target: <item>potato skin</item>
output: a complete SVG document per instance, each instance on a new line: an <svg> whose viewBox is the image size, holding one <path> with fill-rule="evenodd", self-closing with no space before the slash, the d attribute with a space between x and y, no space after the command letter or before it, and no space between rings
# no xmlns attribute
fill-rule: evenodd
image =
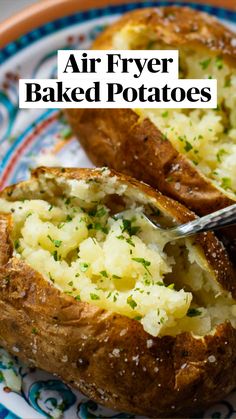
<svg viewBox="0 0 236 419"><path fill-rule="evenodd" d="M165 194L181 202L199 215L204 215L235 203L235 199L217 188L210 182L208 178L201 174L188 158L178 152L149 119L140 120L138 115L131 109L65 109L69 122L86 152L94 164L100 166L106 165L111 168L135 177L158 189ZM168 6L166 7L137 9L125 15L99 35L92 45L92 49L113 49L113 36L128 24L135 28L146 27L155 34L155 39L159 41L165 48L173 45L177 48L195 48L204 50L209 54L221 54L231 65L236 66L236 47L233 41L236 37L234 33L225 27L214 18L204 13L186 7Z"/></svg>
<svg viewBox="0 0 236 419"><path fill-rule="evenodd" d="M228 62L235 65L236 61L236 46L232 39L235 39L235 33L224 26L214 17L202 12L187 7L169 6L164 7L158 7L137 9L127 13L116 22L104 30L95 40L91 49L113 49L113 36L128 24L134 27L147 27L154 34L154 39L166 46L176 46L176 48L189 47L201 49L211 53L223 55Z"/></svg>
<svg viewBox="0 0 236 419"><path fill-rule="evenodd" d="M160 191L184 204L198 215L205 215L235 203L236 199L219 189L193 165L189 159L177 151L171 143L156 127L148 118L140 121L137 114L131 109L65 109L69 123L92 162L98 166L106 165L111 168L130 175L149 184ZM127 14L106 29L93 43L92 49L113 49L113 36L128 24L136 28L147 27L164 48L168 48L168 44L177 48L190 48L201 50L209 55L221 55L235 69L236 63L236 35L211 16L186 7L169 6L167 7L138 9ZM222 229L224 233L222 237L227 245L227 249L232 253L232 260L236 260L236 227Z"/></svg>
<svg viewBox="0 0 236 419"><path fill-rule="evenodd" d="M132 109L71 109L66 111L68 120L74 131L78 135L80 142L93 163L98 166L107 166L120 172L125 173L145 182L169 196L181 202L199 215L204 215L230 205L236 202L214 186L206 177L202 175L190 161L175 149L169 140L165 138L152 122L148 118L139 122L139 117Z"/></svg>
<svg viewBox="0 0 236 419"><path fill-rule="evenodd" d="M144 331L140 323L123 316L106 311L87 303L79 301L61 292L23 261L14 257L9 235L12 227L11 216L0 214L0 233L2 240L0 251L0 345L24 361L57 375L70 385L77 388L96 401L115 409L153 417L178 417L194 413L221 399L236 386L236 353L234 349L236 342L236 330L227 322L218 326L215 334L197 340L190 333L184 333L174 337L153 338ZM199 242L207 247L206 257L210 263L209 254L216 253L215 266L218 281L234 290L234 279L226 254L213 234L199 235ZM181 205L156 192L149 187L125 176L114 173L110 174L116 175L119 181L132 185L156 200L157 205L181 221L193 218L192 214ZM69 169L62 173L60 169L43 169L34 172L34 178L43 175L62 176L68 179L76 179L101 178L101 171L89 169ZM25 187L23 183L6 189L1 193L1 197L15 189Z"/></svg>

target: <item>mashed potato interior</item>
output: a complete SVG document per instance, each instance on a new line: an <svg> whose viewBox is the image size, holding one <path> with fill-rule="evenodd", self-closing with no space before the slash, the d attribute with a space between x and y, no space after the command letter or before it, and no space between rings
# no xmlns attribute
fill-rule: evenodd
<svg viewBox="0 0 236 419"><path fill-rule="evenodd" d="M180 48L179 78L204 79L210 78L217 79L218 87L218 104L217 109L135 109L142 119L148 117L171 142L179 152L186 155L198 169L218 187L222 189L231 196L235 198L236 190L236 75L236 70L230 67L221 56L199 51L189 48ZM114 49L167 49L166 45L156 42L156 35L142 27L138 28L127 25L113 38ZM174 45L167 48L175 49Z"/></svg>
<svg viewBox="0 0 236 419"><path fill-rule="evenodd" d="M174 335L183 331L191 331L199 335L208 334L214 325L222 320L222 313L232 317L233 303L219 288L217 284L210 278L212 274L205 260L189 240L168 244L165 236L148 224L143 216L144 206L134 202L130 204L128 200L133 192L127 192L123 186L119 187L114 196L114 184L112 178L105 194L97 181L72 181L69 187L64 185L61 190L67 193L59 192L55 197L55 191L45 194L50 185L45 186L41 196L32 198L26 197L14 199L0 199L0 212L12 213L13 221L12 238L15 256L24 260L62 291L75 298L124 315L141 322L145 330L152 336ZM113 216L118 210L111 204L126 192L122 217L118 218ZM161 212L155 208L155 216L162 217ZM206 301L210 301L209 307Z"/></svg>

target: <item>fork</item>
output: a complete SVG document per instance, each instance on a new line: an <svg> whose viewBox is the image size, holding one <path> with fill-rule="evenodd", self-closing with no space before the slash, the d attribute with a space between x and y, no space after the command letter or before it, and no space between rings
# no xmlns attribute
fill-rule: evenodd
<svg viewBox="0 0 236 419"><path fill-rule="evenodd" d="M236 204L232 205L202 217L199 217L187 223L178 225L174 227L168 228L164 228L159 224L153 221L144 213L141 214L144 219L154 228L164 233L167 237L169 242L170 241L181 238L186 237L199 233L206 232L210 230L216 230L231 225L236 224ZM125 215L125 210L114 215L113 216L114 219L122 219Z"/></svg>

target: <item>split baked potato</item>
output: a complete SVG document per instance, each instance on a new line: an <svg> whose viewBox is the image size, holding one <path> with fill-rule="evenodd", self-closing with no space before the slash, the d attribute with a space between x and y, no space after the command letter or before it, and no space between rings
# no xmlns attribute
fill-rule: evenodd
<svg viewBox="0 0 236 419"><path fill-rule="evenodd" d="M136 10L126 14L104 31L92 45L92 49L179 49L179 78L216 78L218 82L218 109L69 109L65 111L69 122L91 160L97 165L101 166L105 165L140 179L182 203L199 215L204 215L236 202L236 43L236 35L212 17L192 9L174 6ZM230 230L231 239L236 238L236 228Z"/></svg>
<svg viewBox="0 0 236 419"><path fill-rule="evenodd" d="M189 210L146 185L126 176L106 169L78 169L40 168L34 171L30 180L7 188L0 194L0 345L26 362L55 374L93 399L111 408L153 417L186 416L202 409L222 398L236 386L236 286L232 268L225 250L213 233L206 233L169 243L165 234L153 228L142 216L144 212L165 227L189 221L195 217Z"/></svg>

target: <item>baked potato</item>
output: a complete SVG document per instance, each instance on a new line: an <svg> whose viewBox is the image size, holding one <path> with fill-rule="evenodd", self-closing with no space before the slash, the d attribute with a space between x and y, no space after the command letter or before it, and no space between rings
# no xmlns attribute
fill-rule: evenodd
<svg viewBox="0 0 236 419"><path fill-rule="evenodd" d="M65 110L69 122L91 160L98 166L105 165L140 179L182 203L199 215L204 215L236 202L236 35L209 15L184 7L171 6L136 10L126 14L104 31L95 41L91 47L95 49L179 49L179 78L216 78L218 82L218 109L69 109ZM236 237L236 228L228 230L232 239Z"/></svg>
<svg viewBox="0 0 236 419"><path fill-rule="evenodd" d="M26 362L55 374L93 399L111 408L153 417L179 417L197 412L220 399L236 386L236 287L232 268L225 250L213 233L200 234L195 237L168 242L165 232L153 229L143 216L144 211L164 227L186 222L196 217L189 210L146 185L126 176L106 169L76 169L40 168L33 172L30 180L7 188L0 193L0 345Z"/></svg>

